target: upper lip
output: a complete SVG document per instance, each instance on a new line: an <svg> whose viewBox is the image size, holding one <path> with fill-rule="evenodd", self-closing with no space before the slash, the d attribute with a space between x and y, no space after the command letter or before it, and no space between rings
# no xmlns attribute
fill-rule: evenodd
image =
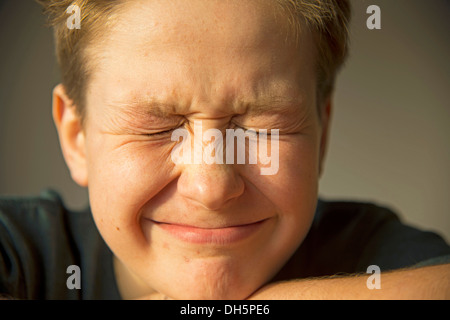
<svg viewBox="0 0 450 320"><path fill-rule="evenodd" d="M167 224L176 225L182 227L186 227L202 229L220 229L236 227L242 227L254 224L260 223L268 219L267 218L258 220L257 221L240 223L227 223L219 225L205 225L193 224L176 222L155 220L155 219L146 218L146 219L158 224Z"/></svg>

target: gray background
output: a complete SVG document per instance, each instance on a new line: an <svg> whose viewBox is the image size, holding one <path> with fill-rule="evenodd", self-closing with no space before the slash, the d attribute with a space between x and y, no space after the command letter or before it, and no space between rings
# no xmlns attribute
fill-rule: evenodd
<svg viewBox="0 0 450 320"><path fill-rule="evenodd" d="M376 202L397 210L404 221L421 228L436 231L450 241L450 150L449 146L450 128L450 106L448 98L450 78L450 41L449 33L450 0L421 1L417 0L354 0L351 55L346 67L340 75L336 93L330 144L324 173L320 185L320 194L329 199L353 199ZM58 82L58 71L55 61L51 31L44 27L44 19L40 13L40 7L31 0L7 0L0 3L0 195L34 195L49 187L59 191L70 208L77 209L87 206L87 191L72 182L60 151L55 129L51 119L51 90ZM366 8L373 3L381 7L382 30L368 30L366 26Z"/></svg>

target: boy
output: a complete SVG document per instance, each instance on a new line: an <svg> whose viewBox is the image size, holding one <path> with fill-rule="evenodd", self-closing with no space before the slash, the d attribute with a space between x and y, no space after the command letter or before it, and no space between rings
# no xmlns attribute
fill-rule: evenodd
<svg viewBox="0 0 450 320"><path fill-rule="evenodd" d="M3 200L0 207L2 224L1 291L16 298L230 299L372 298L448 298L449 260L450 248L440 237L404 226L390 211L369 204L347 203L327 203L317 200L317 187L326 149L335 74L345 60L350 9L347 1L221 1L217 0L85 1L42 1L55 27L55 36L63 83L54 89L53 115L66 161L75 182L89 189L90 211L83 213L67 212L55 194L29 200ZM365 277L356 276L310 279L314 277L365 272L370 265L378 265L382 271L413 267L384 274L381 290L368 290ZM81 16L80 29L68 29L65 10L72 4L78 5ZM81 290L69 289L66 270L73 265L81 267ZM235 144L215 133L237 132L246 131L248 140ZM265 144L271 157L265 162L260 152L252 163L251 141L258 141L258 152ZM277 170L262 175L263 169L276 163ZM243 149L248 162L234 161ZM185 161L174 161L174 154L181 155ZM230 158L226 157L228 150L237 151Z"/></svg>

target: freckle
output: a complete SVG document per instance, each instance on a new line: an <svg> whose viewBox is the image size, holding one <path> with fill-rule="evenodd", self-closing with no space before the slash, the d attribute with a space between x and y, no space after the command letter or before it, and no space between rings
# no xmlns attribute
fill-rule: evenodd
<svg viewBox="0 0 450 320"><path fill-rule="evenodd" d="M168 249L169 249L169 247L168 243L164 242L163 244L163 248Z"/></svg>
<svg viewBox="0 0 450 320"><path fill-rule="evenodd" d="M116 227L116 230L119 231L120 230L119 227Z"/></svg>

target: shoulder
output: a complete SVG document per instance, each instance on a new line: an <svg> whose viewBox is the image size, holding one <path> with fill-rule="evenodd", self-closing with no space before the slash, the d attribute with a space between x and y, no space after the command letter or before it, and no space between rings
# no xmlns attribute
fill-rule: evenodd
<svg viewBox="0 0 450 320"><path fill-rule="evenodd" d="M64 297L68 294L65 284L67 267L77 262L77 246L73 240L73 227L75 215L66 210L61 199L58 194L52 191L45 191L38 196L30 197L0 197L0 292L22 299L34 299ZM84 215L80 213L80 217Z"/></svg>
<svg viewBox="0 0 450 320"><path fill-rule="evenodd" d="M342 270L342 272L364 272L369 265L378 265L383 271L413 266L421 262L450 254L450 248L441 236L436 233L410 226L402 221L394 210L388 207L368 202L346 201L329 201L319 200L317 209L316 217L312 226L308 241L311 246L322 256L323 261Z"/></svg>
<svg viewBox="0 0 450 320"><path fill-rule="evenodd" d="M345 229L351 230L354 232L362 232L367 233L367 230L376 228L388 222L400 222L398 215L391 209L385 206L381 206L370 202L344 201L327 201L320 199L318 203L313 227L336 229L340 230ZM364 226L364 231L360 228L355 228Z"/></svg>
<svg viewBox="0 0 450 320"><path fill-rule="evenodd" d="M76 236L74 231L81 222L86 221L86 226L94 224L89 221L91 218L88 210L84 211L76 212L71 211L66 208L59 194L51 190L44 190L40 195L28 197L0 197L0 230L2 228L1 245L10 244L17 248L28 249L32 249L36 252L40 252L44 249L57 248L68 245L75 245L72 238Z"/></svg>
<svg viewBox="0 0 450 320"><path fill-rule="evenodd" d="M67 209L59 195L53 191L46 190L38 196L32 197L0 197L0 294L4 294L21 299L120 299L114 277L111 252L98 231L89 208L83 211L72 211ZM81 290L76 290L67 286L68 274L68 268L75 265L79 267L81 275Z"/></svg>
<svg viewBox="0 0 450 320"><path fill-rule="evenodd" d="M66 210L58 194L50 190L46 190L38 196L28 197L21 197L17 196L11 197L0 197L0 226L8 231L9 236L15 236L16 234L41 232L41 229L49 230L52 224L60 222L65 219Z"/></svg>

